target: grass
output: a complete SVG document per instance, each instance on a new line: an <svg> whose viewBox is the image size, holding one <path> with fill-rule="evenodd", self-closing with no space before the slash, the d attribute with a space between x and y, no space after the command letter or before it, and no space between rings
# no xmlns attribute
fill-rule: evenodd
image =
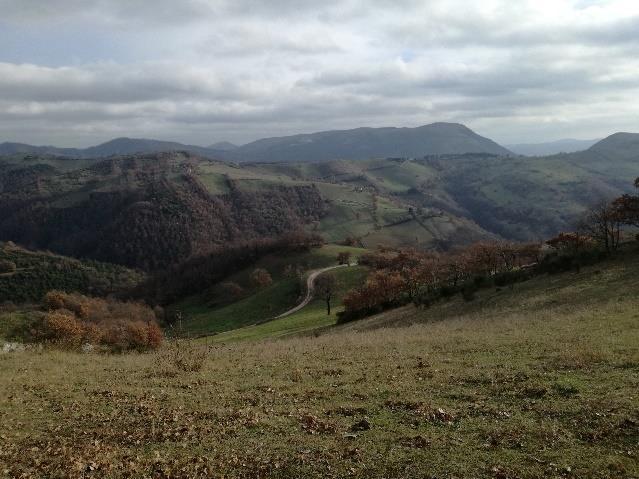
<svg viewBox="0 0 639 479"><path fill-rule="evenodd" d="M356 266L351 268L338 269L332 272L338 280L338 289L332 302L332 315L327 315L325 301L320 298L315 299L307 306L293 315L259 324L227 331L210 339L215 342L229 342L243 340L260 340L268 338L276 338L298 333L307 332L316 329L331 326L336 323L337 313L343 310L342 300L345 293L351 289L362 284L367 276L368 271L365 267Z"/></svg>
<svg viewBox="0 0 639 479"><path fill-rule="evenodd" d="M195 346L207 355L188 374L171 363L170 347L153 354L107 356L46 350L0 354L0 477L248 477L463 478L636 478L639 474L639 307L636 260L622 259L581 271L515 286L515 290L485 291L475 303L453 301L428 310L399 310L371 320L374 328L335 327L326 335Z"/></svg>
<svg viewBox="0 0 639 479"><path fill-rule="evenodd" d="M0 340L14 340L22 338L25 327L28 327L37 317L37 312L28 310L4 311L0 310Z"/></svg>
<svg viewBox="0 0 639 479"><path fill-rule="evenodd" d="M365 249L335 245L327 245L307 252L292 254L285 257L269 256L260 260L257 264L226 279L235 282L245 289L246 293L244 297L236 301L229 301L228 295L220 285L202 294L190 297L170 307L170 311L180 311L184 319L182 326L186 334L195 335L217 333L252 325L277 316L299 303L305 293L305 278L303 288L298 279L287 277L285 273L286 266L294 266L305 272L337 264L337 256L339 252L346 251L350 252L354 261ZM250 286L249 274L256 268L263 268L270 272L273 279L273 285L260 289Z"/></svg>

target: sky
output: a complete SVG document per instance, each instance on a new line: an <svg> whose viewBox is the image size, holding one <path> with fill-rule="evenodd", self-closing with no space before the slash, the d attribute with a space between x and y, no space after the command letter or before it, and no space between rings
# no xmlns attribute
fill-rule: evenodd
<svg viewBox="0 0 639 479"><path fill-rule="evenodd" d="M438 121L459 122L503 144L551 141L563 138L601 138L618 131L639 131L639 1L633 0L193 0L0 0L0 140L73 147L89 146L120 136L155 138L204 145L223 140L241 143L264 137L365 126L417 126Z"/></svg>

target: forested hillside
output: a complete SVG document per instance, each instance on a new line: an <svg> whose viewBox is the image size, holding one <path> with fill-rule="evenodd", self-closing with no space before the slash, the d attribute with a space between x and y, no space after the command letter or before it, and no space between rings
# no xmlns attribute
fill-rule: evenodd
<svg viewBox="0 0 639 479"><path fill-rule="evenodd" d="M175 264L195 255L207 253L213 246L255 238L277 236L321 217L325 211L324 203L318 191L311 185L268 185L258 191L237 188L232 181L225 182L226 192L212 196L194 172L200 160L189 155L175 154L156 154L104 160L88 168L59 173L49 166L32 166L27 169L12 170L7 177L16 177L22 181L6 181L0 197L0 237L37 249L47 249L71 256L92 258L152 270Z"/></svg>
<svg viewBox="0 0 639 479"><path fill-rule="evenodd" d="M14 155L0 159L0 240L9 240L34 249L48 249L64 255L91 258L155 271L211 251L217 247L262 238L273 238L300 228L323 236L327 242L372 247L383 245L444 250L482 240L501 239L528 241L550 237L572 227L581 214L595 202L612 198L632 189L628 179L636 176L639 155L634 147L638 135L615 134L583 152L535 158L508 157L485 154L434 155L418 158L394 158L345 161L260 163L237 165L205 159L188 153L158 153L89 160Z"/></svg>

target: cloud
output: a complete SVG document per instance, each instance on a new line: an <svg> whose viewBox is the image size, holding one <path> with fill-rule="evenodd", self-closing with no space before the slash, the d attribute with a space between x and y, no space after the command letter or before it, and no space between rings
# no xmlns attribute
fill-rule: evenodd
<svg viewBox="0 0 639 479"><path fill-rule="evenodd" d="M0 123L5 139L41 143L58 142L66 146L84 145L108 139L112 135L148 136L205 144L222 139L240 142L266 135L362 126L414 126L434 121L459 121L503 142L526 142L568 136L599 137L618 129L632 130L638 118L639 62L635 55L639 40L639 4L633 0L586 1L572 0L489 0L475 3L459 0L274 0L267 2L256 0L155 0L58 0L54 2L0 0L0 40L8 47L0 52ZM41 50L47 51L44 65Z"/></svg>

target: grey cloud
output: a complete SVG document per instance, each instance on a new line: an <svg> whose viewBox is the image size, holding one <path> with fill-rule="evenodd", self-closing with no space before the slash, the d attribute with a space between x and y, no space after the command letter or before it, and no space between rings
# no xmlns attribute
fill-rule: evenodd
<svg viewBox="0 0 639 479"><path fill-rule="evenodd" d="M0 99L54 102L75 101L124 103L173 98L201 97L226 99L246 98L253 95L248 81L243 84L213 72L178 64L149 64L136 66L114 65L90 65L83 68L73 67L50 68L33 65L20 65L0 63Z"/></svg>
<svg viewBox="0 0 639 479"><path fill-rule="evenodd" d="M599 130L571 136L604 136L610 128L637 118L636 94L639 89L639 60L635 57L639 34L639 9L627 0L614 0L585 4L570 0L544 3L546 12L534 0L482 2L455 0L275 0L267 2L256 0L94 0L59 0L55 2L0 0L1 23L34 30L59 23L68 31L89 32L86 45L91 45L91 28L120 47L129 45L136 55L124 56L115 48L91 63L79 64L61 54L44 67L25 57L23 63L0 63L0 124L7 140L43 142L66 137L65 145L117 132L207 144L222 137L242 142L264 135L360 126L411 125L442 120L469 123L512 142L545 140L531 137L513 138L511 132L524 133L527 124L535 135L553 130L539 126L582 122L592 131L599 120ZM55 35L42 40L56 43Z"/></svg>

